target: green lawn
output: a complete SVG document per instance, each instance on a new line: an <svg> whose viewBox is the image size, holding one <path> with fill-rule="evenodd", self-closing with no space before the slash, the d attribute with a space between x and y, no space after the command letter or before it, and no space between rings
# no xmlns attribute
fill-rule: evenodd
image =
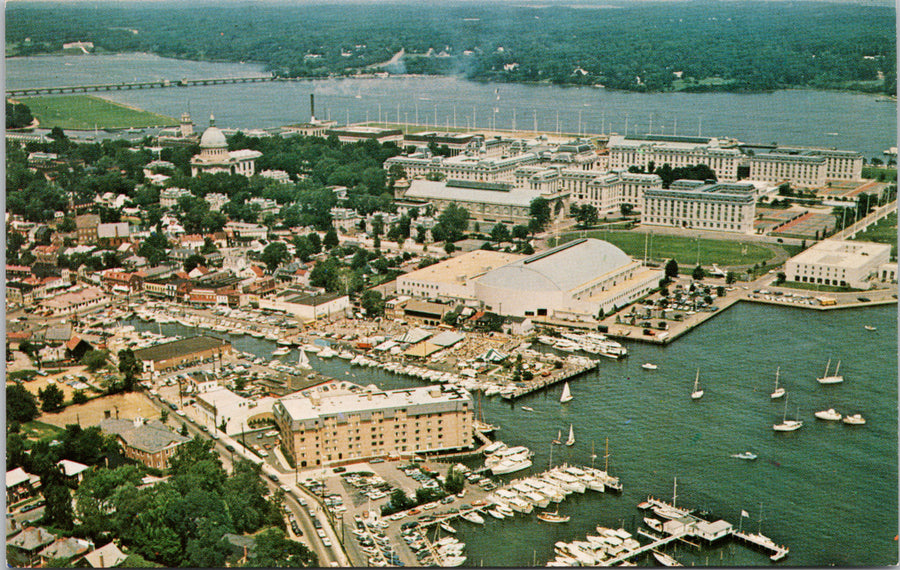
<svg viewBox="0 0 900 570"><path fill-rule="evenodd" d="M54 436L64 430L52 425L34 420L21 424L20 432L24 439L40 440L48 436Z"/></svg>
<svg viewBox="0 0 900 570"><path fill-rule="evenodd" d="M872 166L863 166L861 174L864 179L876 179L887 182L897 182L897 169L893 168Z"/></svg>
<svg viewBox="0 0 900 570"><path fill-rule="evenodd" d="M22 98L17 100L27 106L39 121L42 128L51 128L57 125L63 129L86 130L111 128L116 129L161 126L174 126L179 123L175 119L124 105L91 95L60 95Z"/></svg>
<svg viewBox="0 0 900 570"><path fill-rule="evenodd" d="M866 241L892 245L891 256L896 259L897 253L897 213L893 212L874 225L870 227L864 232L859 234L853 239L861 241Z"/></svg>
<svg viewBox="0 0 900 570"><path fill-rule="evenodd" d="M773 252L767 248L751 242L706 239L700 238L699 243L699 259L701 265L708 266L714 263L721 266L752 265L771 260L774 256ZM681 271L688 271L696 265L698 256L698 242L696 238L662 235L649 235L646 239L648 258L660 262L674 258L678 263ZM560 238L560 243L583 237L590 237L607 241L615 245L634 258L644 259L646 233L619 231L588 231L565 235Z"/></svg>

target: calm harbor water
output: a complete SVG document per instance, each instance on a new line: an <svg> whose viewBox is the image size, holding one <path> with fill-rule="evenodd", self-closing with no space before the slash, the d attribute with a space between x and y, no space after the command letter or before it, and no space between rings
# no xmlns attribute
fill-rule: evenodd
<svg viewBox="0 0 900 570"><path fill-rule="evenodd" d="M571 448L554 447L552 462L590 465L592 448L597 455L596 464L602 467L605 441L609 438L609 470L623 481L624 491L620 496L591 493L571 496L560 505L560 512L573 517L566 525L547 525L530 516L501 521L488 519L485 526L456 525L467 547L468 565L498 566L544 565L552 556L554 542L583 539L598 524L635 530L643 516L635 506L649 494L671 500L674 477L678 478L678 505L702 510L768 536L791 549L786 566L879 566L897 564L897 308L889 307L821 312L740 303L666 348L629 342L630 358L620 361L603 360L597 370L570 382L574 400L560 405L558 385L512 403L496 398L483 400L485 420L503 426L496 436L510 445L527 445L535 452L533 473L549 466L552 439L573 424L577 443ZM740 566L771 565L765 555L734 543L698 551L679 545L674 555L685 565ZM376 370L351 367L346 361L311 358L314 367L326 375L389 389L420 385L418 381ZM781 383L788 391L788 417L798 414L805 424L798 432L776 434L770 427L781 420L785 402L770 399L776 371L781 366ZM869 423L855 428L814 419L813 412L831 407L843 413L862 413ZM245 336L231 338L235 348L269 358L275 344ZM828 359L840 360L845 383L823 387L816 382ZM705 395L699 402L689 398L697 368ZM751 462L730 458L731 454L752 450L760 458ZM193 334L174 323L161 326L164 334ZM645 362L657 363L659 370L647 372L639 367ZM157 324L137 323L140 329L157 330ZM741 522L740 511L746 510L752 515ZM876 326L876 332L864 331L863 325Z"/></svg>
<svg viewBox="0 0 900 570"><path fill-rule="evenodd" d="M873 95L809 90L793 90L759 94L701 93L644 94L610 91L588 87L476 83L453 77L403 77L362 79L330 79L295 82L102 92L99 96L177 118L187 110L201 129L212 112L219 127L262 128L304 121L309 119L309 93L316 94L317 117L342 123L375 120L424 123L440 127L471 126L550 131L600 133L618 132L647 133L735 137L744 142L831 147L862 151L867 158L883 158L882 151L897 144L896 103L881 102ZM263 68L255 64L192 62L168 59L145 54L122 54L97 56L56 56L7 59L7 88L115 83L166 79L228 77L263 75Z"/></svg>

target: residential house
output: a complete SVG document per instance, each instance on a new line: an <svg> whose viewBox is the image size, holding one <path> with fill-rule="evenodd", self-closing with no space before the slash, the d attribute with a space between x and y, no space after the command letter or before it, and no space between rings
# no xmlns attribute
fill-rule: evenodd
<svg viewBox="0 0 900 570"><path fill-rule="evenodd" d="M56 464L66 478L79 484L82 482L84 472L88 470L88 466L71 460L63 459Z"/></svg>
<svg viewBox="0 0 900 570"><path fill-rule="evenodd" d="M80 361L84 354L94 348L90 343L77 336L72 336L72 338L67 341L65 345L65 357L74 361Z"/></svg>
<svg viewBox="0 0 900 570"><path fill-rule="evenodd" d="M85 244L97 242L98 234L98 228L100 224L100 215L92 214L77 215L75 219L76 226L76 230L79 244Z"/></svg>
<svg viewBox="0 0 900 570"><path fill-rule="evenodd" d="M94 549L94 544L87 540L71 537L66 538L59 538L41 550L38 554L41 566L44 566L51 561L60 559L68 561L81 556Z"/></svg>
<svg viewBox="0 0 900 570"><path fill-rule="evenodd" d="M130 236L130 227L128 222L119 222L115 223L102 223L98 225L97 232L97 236L101 244L109 246L116 247L128 241Z"/></svg>
<svg viewBox="0 0 900 570"><path fill-rule="evenodd" d="M40 478L36 475L28 474L21 466L6 472L6 491L7 505L17 502L33 495L41 485Z"/></svg>
<svg viewBox="0 0 900 570"><path fill-rule="evenodd" d="M55 245L38 245L33 248L32 252L38 262L56 265L58 261L60 250L59 246Z"/></svg>
<svg viewBox="0 0 900 570"><path fill-rule="evenodd" d="M190 234L181 237L179 241L181 248L189 249L195 252L200 250L203 246L205 242L203 236L198 234Z"/></svg>
<svg viewBox="0 0 900 570"><path fill-rule="evenodd" d="M111 568L119 566L127 557L118 547L114 542L110 543L84 555L83 559L91 568Z"/></svg>
<svg viewBox="0 0 900 570"><path fill-rule="evenodd" d="M39 557L38 553L46 546L54 542L56 536L45 529L41 527L27 527L7 541L7 553L11 556L8 562L11 566L32 567L36 567L39 561Z"/></svg>
<svg viewBox="0 0 900 570"><path fill-rule="evenodd" d="M102 432L114 434L121 444L126 457L139 461L149 467L160 469L166 469L169 465L169 460L174 454L178 447L190 439L170 430L158 420L145 421L141 417L133 420L123 420L109 418L100 421L100 425Z"/></svg>

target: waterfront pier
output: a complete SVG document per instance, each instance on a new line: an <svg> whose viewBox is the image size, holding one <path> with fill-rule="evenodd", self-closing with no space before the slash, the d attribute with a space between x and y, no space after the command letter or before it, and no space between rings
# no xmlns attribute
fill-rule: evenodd
<svg viewBox="0 0 900 570"><path fill-rule="evenodd" d="M503 399L512 400L560 382L566 381L592 370L598 367L599 361L593 360L589 362L582 364L558 374L553 374L547 377L536 378L528 382L527 385L519 387L511 392L502 395Z"/></svg>

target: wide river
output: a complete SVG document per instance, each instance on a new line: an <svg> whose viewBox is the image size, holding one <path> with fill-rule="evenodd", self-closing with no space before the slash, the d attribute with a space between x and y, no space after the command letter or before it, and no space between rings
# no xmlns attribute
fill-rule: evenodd
<svg viewBox="0 0 900 570"><path fill-rule="evenodd" d="M795 90L756 94L707 93L638 94L585 87L476 83L453 77L401 77L364 79L330 79L283 83L241 84L202 87L102 92L100 96L175 118L188 110L197 125L204 128L209 114L214 113L219 127L256 128L277 126L309 120L309 93L316 94L317 117L342 123L378 120L423 123L443 127L470 126L549 131L600 133L650 133L733 137L744 142L827 147L861 151L867 158L883 158L883 150L897 146L896 102L884 102L874 95L809 90ZM146 53L96 56L55 56L6 59L6 88L61 86L190 78L239 77L264 74L261 66L250 64L191 62L161 58Z"/></svg>
<svg viewBox="0 0 900 570"><path fill-rule="evenodd" d="M559 403L561 386L552 387L512 403L497 398L483 399L484 419L502 427L496 436L511 446L526 445L535 452L533 472L544 471L551 462L590 465L592 449L597 455L595 464L602 467L606 438L609 442L609 470L625 484L622 495L574 494L560 504L560 513L573 517L566 525L547 525L530 516L499 521L488 517L484 528L459 522L459 538L467 544L468 565L497 566L543 565L552 558L555 541L583 540L598 524L635 530L643 515L635 506L649 495L671 499L675 477L678 481L678 505L701 510L767 536L791 549L786 566L887 566L898 562L897 463L897 312L894 306L826 312L739 303L666 348L629 342L630 357L622 361L602 360L597 370L571 381L572 402ZM685 565L740 566L770 566L767 556L732 542L698 551L686 545L677 547L675 557ZM333 377L390 389L424 385L418 381L381 371L353 367L340 359L323 360L310 356L315 369ZM777 367L788 394L787 417L799 416L806 425L795 433L775 433L772 428L785 414L785 401L770 399ZM868 424L856 427L814 419L813 412L832 407L843 413L862 413ZM232 336L235 348L269 358L276 344L247 336ZM816 382L828 359L840 360L843 384L823 386ZM564 435L572 424L577 442L571 447L550 445L560 430ZM689 397L698 368L705 395L697 402ZM164 334L192 335L195 331L173 324L160 326ZM759 455L757 461L743 461L729 456L747 450ZM133 321L140 330L157 330L160 325ZM658 371L642 370L644 362L657 363ZM742 509L751 515L741 521ZM285 361L297 359L295 350Z"/></svg>

